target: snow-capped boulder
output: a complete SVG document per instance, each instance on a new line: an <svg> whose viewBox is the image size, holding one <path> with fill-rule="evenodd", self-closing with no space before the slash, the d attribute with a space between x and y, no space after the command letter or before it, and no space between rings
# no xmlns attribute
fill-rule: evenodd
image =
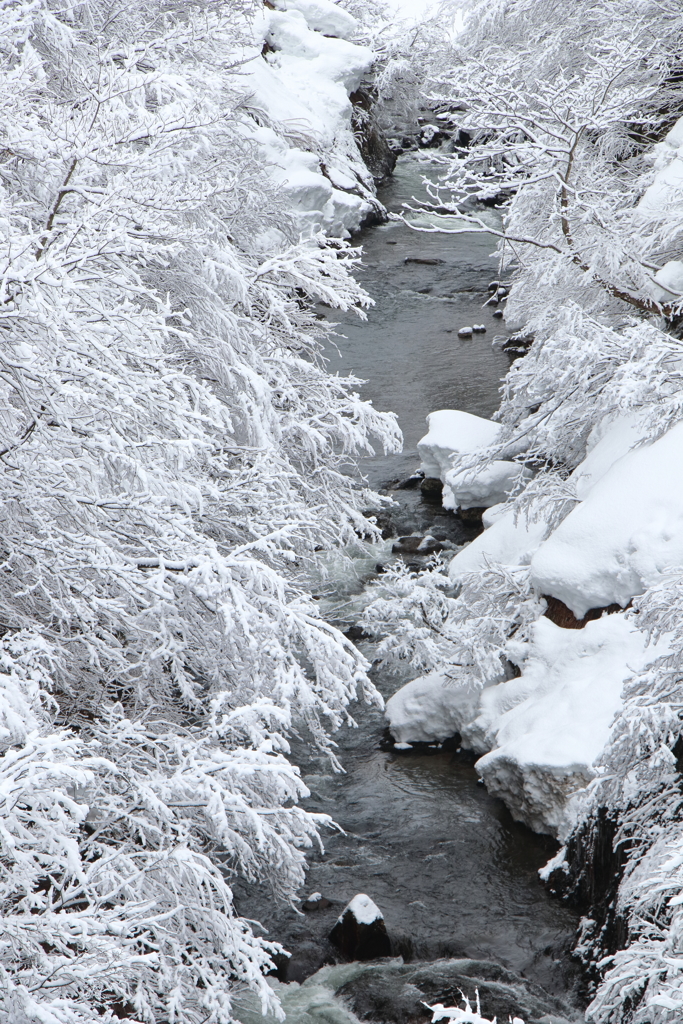
<svg viewBox="0 0 683 1024"><path fill-rule="evenodd" d="M445 474L443 494L443 506L448 509L487 508L505 502L510 494L521 487L531 476L531 472L516 463L504 460L493 460L483 470L465 469L452 469Z"/></svg>
<svg viewBox="0 0 683 1024"><path fill-rule="evenodd" d="M331 942L349 960L371 960L389 956L391 952L391 946L382 913L373 901L366 894L358 894L351 900L338 919L329 936Z"/></svg>
<svg viewBox="0 0 683 1024"><path fill-rule="evenodd" d="M569 607L577 618L582 618L589 609L618 604L625 608L632 598L657 582L669 567L683 565L683 423L678 423L655 442L626 452L588 489L583 501L574 508L547 540L541 544L531 560L532 581L539 590L560 600Z"/></svg>
<svg viewBox="0 0 683 1024"><path fill-rule="evenodd" d="M414 743L425 743L441 742L461 732L463 726L475 716L481 694L479 688L452 682L444 672L437 670L411 681L403 686L387 701L385 713L390 732L399 747L407 747Z"/></svg>
<svg viewBox="0 0 683 1024"><path fill-rule="evenodd" d="M532 643L521 676L482 691L479 714L470 728L484 739L490 751L475 764L489 791L504 800L516 818L537 831L562 835L569 825L566 805L574 793L594 778L593 762L599 757L608 740L614 715L621 708L623 683L662 651L646 645L646 638L624 614L614 614L589 623L581 630L566 630L541 617L534 626Z"/></svg>
<svg viewBox="0 0 683 1024"><path fill-rule="evenodd" d="M501 426L489 420L459 410L440 410L427 415L428 432L418 443L418 451L422 461L420 466L426 477L438 477L444 480L447 472L453 468L453 456L470 454L479 449L487 447L495 443L500 433Z"/></svg>
<svg viewBox="0 0 683 1024"><path fill-rule="evenodd" d="M426 478L439 478L443 484L443 504L445 508L466 510L476 508L486 508L502 502L517 487L520 479L529 479L529 472L516 463L502 460L494 460L486 464L483 469L465 468L462 463L474 453L495 444L500 434L501 426L489 420L459 410L439 410L427 416L428 432L418 443L422 470Z"/></svg>

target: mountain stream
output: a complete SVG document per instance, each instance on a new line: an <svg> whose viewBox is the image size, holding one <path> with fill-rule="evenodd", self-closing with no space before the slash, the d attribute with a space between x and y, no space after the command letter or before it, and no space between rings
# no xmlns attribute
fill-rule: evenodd
<svg viewBox="0 0 683 1024"><path fill-rule="evenodd" d="M358 1020L387 1024L415 1024L432 1019L423 1002L459 1003L461 991L471 999L479 989L483 1015L506 1021L517 1014L527 1022L579 1020L578 977L567 952L577 925L577 915L546 893L536 873L557 849L556 843L513 821L503 803L487 794L467 756L450 751L393 752L382 743L385 725L381 712L362 705L353 710L359 728L345 729L336 737L345 774L333 774L326 760L295 744L293 753L311 792L307 808L330 814L345 832L325 836L325 852L311 851L306 889L301 898L318 891L331 902L328 907L304 914L276 904L265 890L241 884L236 893L239 912L262 923L292 954L275 982L290 1024L349 1024ZM419 466L416 443L425 432L428 412L450 407L489 417L500 403L499 388L510 359L490 342L496 334L509 333L485 303L489 281L497 277L492 237L482 234L447 235L417 233L399 221L366 230L359 240L364 247L363 283L376 302L365 323L349 315L341 318L336 350L329 350L332 372L353 373L367 381L361 393L381 409L397 411L405 439L402 455L363 459L362 469L374 487L386 490L397 502L385 522L397 535L426 532L460 545L475 535L459 519L423 497L419 489L396 488ZM326 939L341 909L358 892L366 893L383 911L394 958L370 963L330 964L335 952ZM390 539L367 556L341 566L320 594L325 616L346 628L353 625L365 585L392 556ZM413 196L425 196L421 175L439 171L414 154L400 159L395 176L379 195L389 210L396 211ZM375 669L372 678L386 699L405 681ZM258 1007L246 996L237 1012L244 1024L263 1022ZM487 333L460 340L458 327L484 323ZM358 644L372 662L373 644L360 640ZM418 223L429 224L426 215L413 215Z"/></svg>

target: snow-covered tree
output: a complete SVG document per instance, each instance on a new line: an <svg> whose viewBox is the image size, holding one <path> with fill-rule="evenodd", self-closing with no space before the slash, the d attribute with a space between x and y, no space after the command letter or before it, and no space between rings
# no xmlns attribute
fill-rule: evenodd
<svg viewBox="0 0 683 1024"><path fill-rule="evenodd" d="M294 723L334 760L329 738L358 694L377 701L356 648L323 620L294 577L320 547L374 532L361 513L369 498L348 471L354 452L368 450L372 433L390 450L398 445L395 422L358 399L355 380L329 376L319 355L326 330L312 304L362 311L368 300L351 275L359 254L341 240L300 239L288 209L258 162L240 76L244 60L259 59L252 2L143 2L11 0L0 5L0 326L2 574L0 885L2 889L0 1005L7 1020L67 1024L107 1020L202 1022L231 1020L230 993L236 982L256 988L266 1006L277 1008L263 977L274 948L233 912L230 879L236 874L269 881L277 898L291 899L303 879L304 855L324 821L296 806L306 790L287 757L287 733Z"/></svg>

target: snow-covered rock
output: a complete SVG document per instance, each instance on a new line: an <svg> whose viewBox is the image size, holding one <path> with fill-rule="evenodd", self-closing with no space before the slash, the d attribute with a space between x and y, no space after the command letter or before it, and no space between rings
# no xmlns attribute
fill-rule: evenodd
<svg viewBox="0 0 683 1024"><path fill-rule="evenodd" d="M489 420L459 410L440 410L427 415L428 433L417 443L424 477L440 478L444 486L442 499L444 507L452 510L489 507L504 501L517 485L521 477L527 480L530 474L516 463L502 460L493 460L482 469L465 468L462 464L467 457L494 444L499 437L501 426Z"/></svg>
<svg viewBox="0 0 683 1024"><path fill-rule="evenodd" d="M358 894L348 904L338 919L329 936L330 940L348 960L371 960L391 955L391 945L382 913L373 901L365 894Z"/></svg>
<svg viewBox="0 0 683 1024"><path fill-rule="evenodd" d="M263 57L258 54L245 64L242 77L246 109L252 111L256 122L245 122L245 134L257 147L260 160L289 202L302 234L309 235L322 231L331 236L346 236L357 229L373 209L382 209L374 197L373 179L361 157L352 129L352 107L349 94L356 90L374 58L372 50L349 41L358 27L353 17L328 0L278 0L277 9L268 11L254 23L255 43L259 51L265 41L268 45Z"/></svg>
<svg viewBox="0 0 683 1024"><path fill-rule="evenodd" d="M483 470L465 469L452 469L445 474L443 494L443 507L450 509L480 507L487 508L504 502L513 491L530 478L531 473L516 463L504 460L493 460Z"/></svg>
<svg viewBox="0 0 683 1024"><path fill-rule="evenodd" d="M428 432L418 443L418 451L422 460L421 468L426 477L440 477L443 481L447 472L453 467L453 455L466 455L495 443L500 433L500 425L480 417L457 410L438 410L427 415Z"/></svg>
<svg viewBox="0 0 683 1024"><path fill-rule="evenodd" d="M426 742L440 742L455 735L475 716L481 694L478 688L455 683L442 671L438 670L404 684L387 702L385 712L391 734L399 746L406 747L413 743Z"/></svg>
<svg viewBox="0 0 683 1024"><path fill-rule="evenodd" d="M646 637L621 613L590 622L581 630L566 630L541 617L534 626L532 643L521 676L482 691L479 714L470 727L479 736L483 736L490 751L475 764L490 792L503 798L515 817L537 831L562 834L569 824L566 805L573 794L594 778L593 764L606 745L614 716L621 706L623 682L656 656L655 648L646 648Z"/></svg>
<svg viewBox="0 0 683 1024"><path fill-rule="evenodd" d="M590 609L616 603L625 607L631 599L659 580L666 569L683 564L683 423L678 423L655 442L626 452L588 489L583 501L574 508L547 540L542 543L531 561L532 580L539 590L563 601L579 619Z"/></svg>

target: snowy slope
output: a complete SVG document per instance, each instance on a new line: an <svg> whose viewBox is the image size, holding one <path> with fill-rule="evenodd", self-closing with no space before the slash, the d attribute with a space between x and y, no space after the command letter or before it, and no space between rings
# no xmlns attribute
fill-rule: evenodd
<svg viewBox="0 0 683 1024"><path fill-rule="evenodd" d="M278 0L275 10L265 9L254 28L254 48L242 74L245 105L252 115L245 120L245 134L257 146L258 156L294 214L298 231L306 237L321 231L330 236L343 237L358 229L367 215L382 208L374 196L373 180L362 159L352 131L352 106L349 96L359 85L375 58L371 50L350 41L358 28L355 19L329 0Z"/></svg>
<svg viewBox="0 0 683 1024"><path fill-rule="evenodd" d="M533 584L542 592L560 599L580 618L591 608L617 603L624 607L632 598L659 581L666 569L683 563L683 423L679 423L655 442L627 452L620 457L588 491L584 500L576 506L534 555L531 563Z"/></svg>

